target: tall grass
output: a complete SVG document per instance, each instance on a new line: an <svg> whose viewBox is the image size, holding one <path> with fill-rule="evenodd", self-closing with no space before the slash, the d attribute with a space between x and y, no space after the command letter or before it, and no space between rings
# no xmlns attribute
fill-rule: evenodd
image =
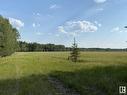
<svg viewBox="0 0 127 95"><path fill-rule="evenodd" d="M48 76L52 76L56 77L62 81L65 85L75 89L81 93L81 95L118 95L118 86L121 85L127 85L127 53L125 52L82 52L81 54L80 61L76 63L74 63L66 59L68 58L69 52L33 52L35 53L30 52L30 53L19 52L9 57L1 58L0 59L0 95L55 95L56 90L51 86L47 79Z"/></svg>

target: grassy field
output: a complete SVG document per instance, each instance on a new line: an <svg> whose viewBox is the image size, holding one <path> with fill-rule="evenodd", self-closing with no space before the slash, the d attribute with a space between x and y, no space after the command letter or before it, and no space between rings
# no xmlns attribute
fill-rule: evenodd
<svg viewBox="0 0 127 95"><path fill-rule="evenodd" d="M67 60L68 52L36 52L30 53L18 52L20 53L16 53L11 56L3 58L0 58L0 95L55 95L56 91L51 85L48 81L48 76L52 76L57 78L63 82L68 87L76 89L82 95L119 95L118 89L119 85L127 85L127 53L123 52L87 52L81 53L81 55L80 62L75 63L71 63L73 62Z"/></svg>

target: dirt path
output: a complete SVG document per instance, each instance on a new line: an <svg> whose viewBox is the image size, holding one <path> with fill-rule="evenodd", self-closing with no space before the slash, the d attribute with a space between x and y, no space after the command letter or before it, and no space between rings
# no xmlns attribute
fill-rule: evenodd
<svg viewBox="0 0 127 95"><path fill-rule="evenodd" d="M59 92L55 94L60 95L81 95L76 91L66 87L65 86L61 81L54 77L48 77L48 79L51 84L51 85Z"/></svg>

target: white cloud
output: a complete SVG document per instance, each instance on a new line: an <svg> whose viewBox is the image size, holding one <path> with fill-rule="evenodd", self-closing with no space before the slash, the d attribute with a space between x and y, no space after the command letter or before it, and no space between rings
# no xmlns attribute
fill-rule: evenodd
<svg viewBox="0 0 127 95"><path fill-rule="evenodd" d="M101 25L103 24L98 24L99 27L103 26Z"/></svg>
<svg viewBox="0 0 127 95"><path fill-rule="evenodd" d="M120 28L118 27L116 27L112 29L111 32L119 32L120 30Z"/></svg>
<svg viewBox="0 0 127 95"><path fill-rule="evenodd" d="M103 8L98 8L95 10L99 11L103 11L105 9Z"/></svg>
<svg viewBox="0 0 127 95"><path fill-rule="evenodd" d="M53 9L57 9L61 7L55 4L52 5L48 8Z"/></svg>
<svg viewBox="0 0 127 95"><path fill-rule="evenodd" d="M97 31L98 27L96 26L92 23L88 21L83 20L81 21L71 21L67 22L63 25L58 27L58 31L64 33L72 35L75 35L82 32L93 32Z"/></svg>
<svg viewBox="0 0 127 95"><path fill-rule="evenodd" d="M24 41L30 43L34 42L28 39L21 39L23 38L19 39L19 41L23 41L24 43Z"/></svg>
<svg viewBox="0 0 127 95"><path fill-rule="evenodd" d="M107 1L108 0L94 0L94 2L99 3L103 3Z"/></svg>
<svg viewBox="0 0 127 95"><path fill-rule="evenodd" d="M9 21L11 25L19 30L21 27L24 27L24 22L21 21L21 20L9 17Z"/></svg>
<svg viewBox="0 0 127 95"><path fill-rule="evenodd" d="M113 27L115 28L111 29L111 32L127 32L127 30L122 29L119 27Z"/></svg>
<svg viewBox="0 0 127 95"><path fill-rule="evenodd" d="M62 26L58 26L58 31L62 32L63 33L67 33L64 29L64 27Z"/></svg>
<svg viewBox="0 0 127 95"><path fill-rule="evenodd" d="M32 24L33 28L38 27L40 27L40 24L38 23L34 23Z"/></svg>
<svg viewBox="0 0 127 95"><path fill-rule="evenodd" d="M36 35L40 36L43 35L41 32L37 32Z"/></svg>
<svg viewBox="0 0 127 95"><path fill-rule="evenodd" d="M35 27L35 23L33 23L32 26Z"/></svg>
<svg viewBox="0 0 127 95"><path fill-rule="evenodd" d="M98 23L98 21L93 22L99 27L103 26L101 25L103 24Z"/></svg>
<svg viewBox="0 0 127 95"><path fill-rule="evenodd" d="M35 13L34 11L33 15L37 16L41 16L41 14L39 12Z"/></svg>
<svg viewBox="0 0 127 95"><path fill-rule="evenodd" d="M36 13L37 17L38 16L42 15L40 13Z"/></svg>

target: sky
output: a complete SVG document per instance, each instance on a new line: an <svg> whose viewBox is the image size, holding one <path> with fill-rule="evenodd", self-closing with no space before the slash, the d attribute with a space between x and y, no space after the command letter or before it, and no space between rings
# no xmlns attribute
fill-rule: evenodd
<svg viewBox="0 0 127 95"><path fill-rule="evenodd" d="M3 17L8 18L13 27L17 28L20 33L20 40L28 42L36 42L45 44L47 43L62 44L66 46L71 46L73 41L74 36L75 37L79 47L92 48L127 48L127 30L123 27L127 25L127 0L0 0L0 15L5 16Z"/></svg>

